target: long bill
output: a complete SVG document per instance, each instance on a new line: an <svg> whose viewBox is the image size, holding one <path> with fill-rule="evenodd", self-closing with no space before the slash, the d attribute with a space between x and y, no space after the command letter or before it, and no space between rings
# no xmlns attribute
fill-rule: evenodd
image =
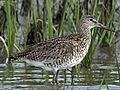
<svg viewBox="0 0 120 90"><path fill-rule="evenodd" d="M110 29L104 25L100 23L98 23L97 22L96 27L102 28L108 31L115 32L115 31Z"/></svg>

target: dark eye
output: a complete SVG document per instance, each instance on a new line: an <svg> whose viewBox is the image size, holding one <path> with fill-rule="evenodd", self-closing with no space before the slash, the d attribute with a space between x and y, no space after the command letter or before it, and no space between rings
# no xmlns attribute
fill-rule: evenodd
<svg viewBox="0 0 120 90"><path fill-rule="evenodd" d="M93 21L93 19L88 19L91 21Z"/></svg>

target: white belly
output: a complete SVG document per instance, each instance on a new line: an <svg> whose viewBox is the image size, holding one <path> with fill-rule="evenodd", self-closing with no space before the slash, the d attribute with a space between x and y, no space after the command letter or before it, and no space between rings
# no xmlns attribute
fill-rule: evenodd
<svg viewBox="0 0 120 90"><path fill-rule="evenodd" d="M23 61L24 61L29 65L42 68L48 71L52 71L53 69L49 67L47 67L42 63L44 62L35 61L27 59L23 59Z"/></svg>

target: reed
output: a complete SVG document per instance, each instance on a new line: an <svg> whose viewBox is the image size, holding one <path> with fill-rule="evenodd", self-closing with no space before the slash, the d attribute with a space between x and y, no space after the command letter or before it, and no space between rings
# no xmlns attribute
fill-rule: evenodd
<svg viewBox="0 0 120 90"><path fill-rule="evenodd" d="M48 17L47 15L48 19L48 33L47 34L48 38L54 37L53 36L53 32L52 25L53 27L52 16L52 12L51 7L52 9L51 5L52 6L51 0L47 0L47 5Z"/></svg>
<svg viewBox="0 0 120 90"><path fill-rule="evenodd" d="M100 86L98 90L101 90L102 85L105 79L106 76L105 73L101 81Z"/></svg>
<svg viewBox="0 0 120 90"><path fill-rule="evenodd" d="M15 31L13 27L13 24L11 18L11 1L9 0L5 0L6 16L7 22L6 21L7 29L7 44L9 53L8 56L8 58L11 53L12 53L14 44L15 35Z"/></svg>
<svg viewBox="0 0 120 90"><path fill-rule="evenodd" d="M0 36L0 39L3 43L5 47L5 49L7 53L7 57L9 57L9 49L4 38Z"/></svg>
<svg viewBox="0 0 120 90"><path fill-rule="evenodd" d="M58 34L58 36L62 36L64 31L63 25L64 25L65 16L65 12L66 8L67 0L62 1L65 2L63 4L63 8L61 9L63 9L61 13L62 13L61 19L59 23Z"/></svg>

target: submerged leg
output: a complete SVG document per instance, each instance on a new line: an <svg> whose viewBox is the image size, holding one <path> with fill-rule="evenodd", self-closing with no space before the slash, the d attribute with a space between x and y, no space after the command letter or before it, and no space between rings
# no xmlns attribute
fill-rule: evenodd
<svg viewBox="0 0 120 90"><path fill-rule="evenodd" d="M54 85L55 83L58 84L57 78L58 78L59 71L58 69L56 73L55 71L52 82Z"/></svg>
<svg viewBox="0 0 120 90"><path fill-rule="evenodd" d="M66 83L66 68L64 71L64 83Z"/></svg>
<svg viewBox="0 0 120 90"><path fill-rule="evenodd" d="M76 66L72 67L71 76L71 85L75 84L74 83L74 73L75 67Z"/></svg>

